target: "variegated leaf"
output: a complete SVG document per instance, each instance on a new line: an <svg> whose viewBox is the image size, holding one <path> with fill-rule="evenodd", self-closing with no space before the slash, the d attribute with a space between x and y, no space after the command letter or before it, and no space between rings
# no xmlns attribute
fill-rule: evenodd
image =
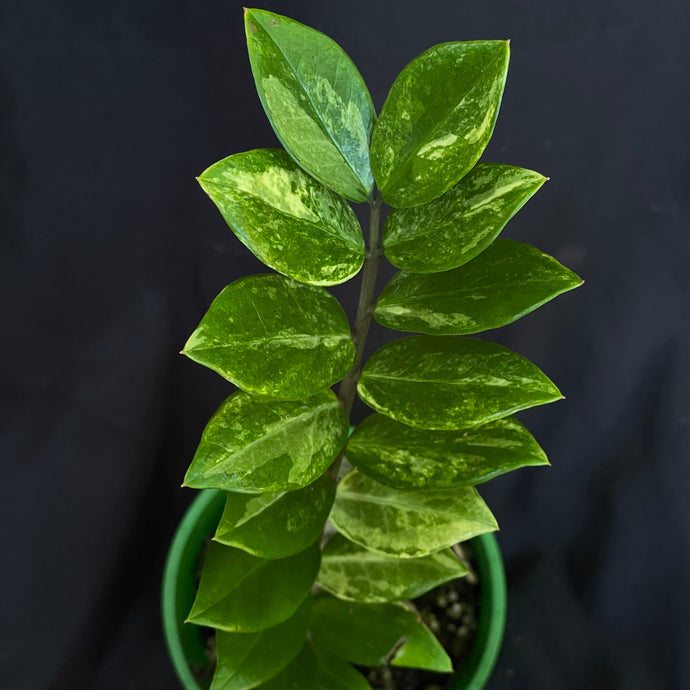
<svg viewBox="0 0 690 690"><path fill-rule="evenodd" d="M224 544L242 549L254 555L268 559L284 558L305 549L319 537L332 506L335 495L335 483L327 473L313 483L299 490L274 493L252 494L228 492L224 511L219 524L214 539Z"/></svg>
<svg viewBox="0 0 690 690"><path fill-rule="evenodd" d="M374 414L360 423L348 442L347 459L363 473L375 480L391 487L402 490L428 489L435 490L478 484L500 475L525 466L549 465L546 455L525 427L512 417L505 418L476 427L458 431L437 431L414 428L395 421L381 414Z"/></svg>
<svg viewBox="0 0 690 690"><path fill-rule="evenodd" d="M265 560L251 555L241 550L210 542L205 559L197 595L188 618L189 622L231 632L252 633L271 628L286 620L294 614L307 596L315 580L319 568L321 552L317 542L302 552L285 559Z"/></svg>
<svg viewBox="0 0 690 690"><path fill-rule="evenodd" d="M184 486L195 488L217 488L229 491L247 493L279 492L298 489L310 484L325 471L345 445L349 430L349 425L341 404L330 389L306 400L281 402L264 400L242 392L237 392L225 400L209 422L204 432L199 446L185 477Z"/></svg>
<svg viewBox="0 0 690 690"><path fill-rule="evenodd" d="M371 159L374 176L385 201L394 207L405 208L427 203L444 193L466 174L478 160L492 134L502 96L509 61L509 47L506 41L449 42L434 46L408 64L394 82L372 134Z"/></svg>
<svg viewBox="0 0 690 690"><path fill-rule="evenodd" d="M403 559L371 551L336 534L328 542L323 552L322 561L317 581L323 588L342 599L375 603L400 601L417 597L447 581L466 575L468 571L449 548L420 558Z"/></svg>
<svg viewBox="0 0 690 690"><path fill-rule="evenodd" d="M350 540L370 550L404 558L415 558L427 555L478 535L498 529L495 519L475 488L464 487L438 491L401 491L377 482L355 470L349 474L339 483L330 519L339 531Z"/></svg>
<svg viewBox="0 0 690 690"><path fill-rule="evenodd" d="M275 676L295 659L304 645L312 611L312 597L307 597L305 601L290 618L276 626L256 633L234 633L220 630L216 631L217 665L210 690L253 690L257 686Z"/></svg>
<svg viewBox="0 0 690 690"><path fill-rule="evenodd" d="M208 168L197 180L216 205L236 236L266 265L296 280L313 285L333 285L346 281L358 272L364 260L364 243L360 226L350 206L338 195L324 187L307 174L283 150L259 149L230 156Z"/></svg>
<svg viewBox="0 0 690 690"><path fill-rule="evenodd" d="M398 603L370 604L354 602L346 602L329 596L315 598L311 627L312 636L316 644L352 663L360 665L373 666L385 664L391 655L390 665L425 669L438 672L452 672L452 662L438 640L424 624L419 621L414 613Z"/></svg>
<svg viewBox="0 0 690 690"><path fill-rule="evenodd" d="M563 398L556 387L537 367L515 352L494 343L469 338L414 336L391 342L374 354L364 368L357 388L360 398L378 412L409 425L421 428L447 430L468 428L510 415L517 411Z"/></svg>
<svg viewBox="0 0 690 690"><path fill-rule="evenodd" d="M394 266L416 273L431 273L450 270L466 263L486 249L498 235L507 223L536 192L547 179L536 172L507 165L480 163L475 166L454 188L429 203L415 208L392 211L387 218L383 231L383 244L386 256Z"/></svg>
<svg viewBox="0 0 690 690"><path fill-rule="evenodd" d="M372 125L375 115L372 102L364 81L352 61L333 40L321 33L284 16L261 10L244 10L250 61L260 99L276 134L287 150L311 175L350 200L361 202L367 199L373 185L373 179L369 162L369 144Z"/></svg>
<svg viewBox="0 0 690 690"><path fill-rule="evenodd" d="M336 298L322 288L304 285L286 277L273 274L245 276L227 286L216 298L182 351L189 358L212 369L244 391L278 400L298 400L314 395L340 380L351 367L355 353L347 317Z"/></svg>
<svg viewBox="0 0 690 690"><path fill-rule="evenodd" d="M515 321L559 295L582 285L582 280L552 257L529 245L510 240L498 239L481 254L464 266L440 273L421 274L402 271L395 275L383 291L378 301L374 315L378 322L390 328L436 335L453 334L471 334L506 325Z"/></svg>

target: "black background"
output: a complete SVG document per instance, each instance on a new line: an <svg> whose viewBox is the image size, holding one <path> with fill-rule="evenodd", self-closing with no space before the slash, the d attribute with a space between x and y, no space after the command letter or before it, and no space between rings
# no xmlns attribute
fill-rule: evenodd
<svg viewBox="0 0 690 690"><path fill-rule="evenodd" d="M2 528L0 690L175 689L177 685L162 643L158 604L161 570L170 535L194 492L178 488L205 421L231 389L219 376L176 355L214 296L230 281L263 268L233 236L193 178L211 163L231 153L277 144L255 94L246 54L240 3L232 1L130 0L3 2L0 29L2 260ZM533 243L582 275L587 285L490 336L536 361L568 396L566 400L521 416L548 452L553 468L524 470L486 485L482 493L496 514L509 577L510 601L507 636L490 690L658 690L690 688L689 340L690 266L688 127L690 120L690 18L687 2L506 0L398 2L345 2L273 2L263 5L323 30L337 40L360 66L378 108L403 64L435 42L511 38L512 62L501 114L485 159L533 168L553 178L508 226L506 236ZM334 289L352 314L359 282ZM371 349L394 336L377 326L371 336Z"/></svg>

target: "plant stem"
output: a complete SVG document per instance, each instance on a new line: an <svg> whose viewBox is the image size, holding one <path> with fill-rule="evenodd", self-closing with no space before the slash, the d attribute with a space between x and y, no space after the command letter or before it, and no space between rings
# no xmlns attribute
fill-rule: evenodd
<svg viewBox="0 0 690 690"><path fill-rule="evenodd" d="M341 383L338 390L338 397L348 418L350 416L356 392L357 383L361 375L362 361L367 337L371 321L376 282L379 264L382 255L380 243L380 228L381 200L375 191L370 198L369 203L370 211L368 229L368 248L362 271L362 278L358 306L353 329L352 336L355 347L355 359L351 368ZM332 477L336 480L344 452L342 451L331 466L329 471Z"/></svg>
<svg viewBox="0 0 690 690"><path fill-rule="evenodd" d="M451 547L459 561L467 568L468 572L466 578L469 583L473 585L477 584L479 581L478 577L471 565L469 559L465 550L459 542Z"/></svg>

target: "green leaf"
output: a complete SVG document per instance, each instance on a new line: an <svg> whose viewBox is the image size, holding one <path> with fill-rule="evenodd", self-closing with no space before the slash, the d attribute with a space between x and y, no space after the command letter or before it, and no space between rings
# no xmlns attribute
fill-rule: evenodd
<svg viewBox="0 0 690 690"><path fill-rule="evenodd" d="M509 47L506 41L450 42L434 46L408 64L394 82L372 134L371 159L373 173L385 201L394 207L405 208L424 204L441 195L460 180L476 163L491 137L499 109L508 67Z"/></svg>
<svg viewBox="0 0 690 690"><path fill-rule="evenodd" d="M242 392L236 392L223 402L204 430L200 444L186 475L184 485L193 488L214 488L245 493L277 492L298 489L310 484L325 471L345 445L350 426L340 403L332 391L328 390L308 399L297 401L266 401Z"/></svg>
<svg viewBox="0 0 690 690"><path fill-rule="evenodd" d="M474 487L465 487L436 491L401 491L376 482L355 470L346 476L338 486L335 503L330 519L339 531L350 540L368 549L403 558L418 558L481 534L498 530L496 520Z"/></svg>
<svg viewBox="0 0 690 690"><path fill-rule="evenodd" d="M438 640L425 625L418 620L413 612L400 604L369 604L343 601L329 596L315 598L311 627L312 636L316 643L352 663L369 666L383 665L392 654L391 665L424 669L439 672L452 672L452 662Z"/></svg>
<svg viewBox="0 0 690 690"><path fill-rule="evenodd" d="M374 603L399 601L417 597L447 581L466 575L467 569L450 550L439 551L424 557L403 559L371 551L336 534L329 541L324 549L317 581L323 588L342 599Z"/></svg>
<svg viewBox="0 0 690 690"><path fill-rule="evenodd" d="M314 643L313 649L316 655L317 665L317 673L319 690L372 690L367 680L346 661L339 656Z"/></svg>
<svg viewBox="0 0 690 690"><path fill-rule="evenodd" d="M197 595L188 618L189 622L232 632L257 632L274 626L290 618L306 598L315 580L319 568L321 552L317 542L304 551L285 559L265 560L251 555L241 550L228 547L212 541L207 551Z"/></svg>
<svg viewBox="0 0 690 690"><path fill-rule="evenodd" d="M259 557L269 559L283 558L304 550L319 537L332 506L335 495L335 483L328 474L324 474L312 484L300 490L274 493L252 494L228 493L224 511L214 538L221 543L239 548Z"/></svg>
<svg viewBox="0 0 690 690"><path fill-rule="evenodd" d="M245 10L246 32L251 66L260 99L276 134L287 150L305 170L324 184L351 200L360 202L366 200L373 186L373 179L369 162L369 142L375 111L367 87L353 62L335 42L324 34L283 16L260 10Z"/></svg>
<svg viewBox="0 0 690 690"><path fill-rule="evenodd" d="M524 426L512 417L506 418L461 431L436 431L414 428L376 413L360 423L348 442L347 459L363 473L375 480L391 487L402 490L428 489L435 490L478 484L497 476L525 466L549 465L546 455Z"/></svg>
<svg viewBox="0 0 690 690"><path fill-rule="evenodd" d="M553 258L526 244L510 240L499 239L477 257L462 267L441 273L425 274L399 272L384 289L378 301L374 315L378 322L390 328L437 335L450 334L471 334L506 325L533 311L553 298L582 284L581 279Z"/></svg>
<svg viewBox="0 0 690 690"><path fill-rule="evenodd" d="M304 645L312 609L312 598L308 597L291 618L276 626L257 633L237 633L217 631L216 638L218 662L210 690L252 690L258 685L272 678L295 659Z"/></svg>
<svg viewBox="0 0 690 690"><path fill-rule="evenodd" d="M552 402L563 397L556 387L535 365L511 350L490 342L466 338L421 336L414 336L389 343L373 355L364 368L358 386L359 397L377 411L411 426L443 430L461 429L479 425L536 405Z"/></svg>
<svg viewBox="0 0 690 690"><path fill-rule="evenodd" d="M301 651L295 659L277 675L259 686L256 690L317 690L317 670L315 654L310 644L305 643Z"/></svg>
<svg viewBox="0 0 690 690"><path fill-rule="evenodd" d="M417 273L431 273L450 270L466 263L486 249L495 239L507 223L548 179L535 172L511 166L487 163L477 165L452 189L432 202L416 208L391 211L386 220L382 237L385 254L389 261L397 267Z"/></svg>
<svg viewBox="0 0 690 690"><path fill-rule="evenodd" d="M216 205L235 234L259 259L272 268L301 282L316 285L332 285L344 282L355 275L362 266L365 251L361 228L350 206L338 195L325 188L308 175L282 150L260 149L230 156L208 168L199 178L199 183Z"/></svg>
<svg viewBox="0 0 690 690"><path fill-rule="evenodd" d="M245 276L227 286L216 298L184 347L183 353L196 362L208 367L247 392L280 400L298 400L315 394L342 379L353 363L355 353L347 317L337 299L321 288L301 284L283 276L271 274Z"/></svg>

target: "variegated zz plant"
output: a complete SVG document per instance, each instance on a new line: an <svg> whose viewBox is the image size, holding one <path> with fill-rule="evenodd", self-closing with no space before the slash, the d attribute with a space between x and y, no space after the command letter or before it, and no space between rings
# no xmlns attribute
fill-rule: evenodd
<svg viewBox="0 0 690 690"><path fill-rule="evenodd" d="M233 155L209 167L198 179L238 238L275 273L247 276L228 285L214 301L183 350L188 357L212 369L240 388L223 402L207 426L184 482L189 487L227 491L226 508L208 550L189 622L216 628L217 662L213 690L368 689L369 684L353 666L383 664L451 672L451 659L405 601L468 572L450 547L498 526L474 485L522 466L549 464L541 448L512 413L562 398L558 389L536 366L509 349L483 340L459 337L506 325L582 282L573 272L529 245L495 237L546 179L538 173L509 165L477 162L493 133L507 72L510 45L504 41L453 42L434 46L407 65L394 83L378 118L365 84L355 65L332 39L293 20L266 11L245 10L249 55L258 93L275 133L285 149L259 149ZM361 270L361 292L353 329L337 299L324 289L351 279ZM384 327L421 334L391 341L362 365L371 315ZM382 255L400 270L375 299L376 275ZM348 437L354 395L376 410ZM369 204L368 245L349 200ZM328 540L322 538L328 517L338 532ZM383 202L392 207L380 234Z"/></svg>

